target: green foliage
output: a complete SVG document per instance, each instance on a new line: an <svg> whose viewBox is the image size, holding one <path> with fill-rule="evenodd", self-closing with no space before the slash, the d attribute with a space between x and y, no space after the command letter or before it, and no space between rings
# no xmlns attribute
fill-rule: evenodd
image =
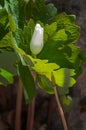
<svg viewBox="0 0 86 130"><path fill-rule="evenodd" d="M0 9L0 23L3 25L7 24L6 23L7 17L7 13L5 9Z"/></svg>
<svg viewBox="0 0 86 130"><path fill-rule="evenodd" d="M51 73L53 72L55 78L55 82L57 86L62 88L62 92L63 94L67 94L69 92L69 88L73 86L76 82L75 78L74 77L76 74L74 69L60 68L61 67L54 63L48 63L48 62L47 60L43 60L35 59L35 62L34 67L32 67L38 74L38 82L41 88L47 92L48 93L53 93L53 89L51 83L52 85L51 80Z"/></svg>
<svg viewBox="0 0 86 130"><path fill-rule="evenodd" d="M72 69L62 68L56 71L54 71L54 75L56 83L58 86L66 88L74 86L72 85L75 84L76 81L75 80L73 77L75 74L74 70Z"/></svg>
<svg viewBox="0 0 86 130"><path fill-rule="evenodd" d="M8 16L10 27L11 31L14 32L16 31L16 25L13 19L11 14L9 13L8 12Z"/></svg>
<svg viewBox="0 0 86 130"><path fill-rule="evenodd" d="M17 29L15 36L15 38L19 48L23 49L27 54L31 54L30 47L30 41L34 30L35 24L33 20L31 18L28 23L26 23L28 24L24 26L23 30L19 28L20 29Z"/></svg>
<svg viewBox="0 0 86 130"><path fill-rule="evenodd" d="M18 65L19 73L23 83L25 91L26 91L28 98L27 97L27 102L31 102L36 93L34 81L30 71L28 67L27 66L23 66L20 62Z"/></svg>
<svg viewBox="0 0 86 130"><path fill-rule="evenodd" d="M12 34L12 32L9 32L1 39L0 44L0 50L1 52L6 51L12 51L14 46L14 40Z"/></svg>
<svg viewBox="0 0 86 130"><path fill-rule="evenodd" d="M31 18L35 21L36 21L40 20L41 22L46 23L50 22L55 17L57 13L57 10L53 4L51 4L45 5L45 1L43 0L36 0L34 3L33 0L28 0L30 1L26 2L23 0L18 0L19 2L19 22L21 26L23 26L25 22L29 21Z"/></svg>
<svg viewBox="0 0 86 130"><path fill-rule="evenodd" d="M35 64L33 68L37 73L44 75L51 80L51 72L59 68L59 66L57 64L53 63L46 63L49 61L45 60L35 60L36 63Z"/></svg>
<svg viewBox="0 0 86 130"><path fill-rule="evenodd" d="M0 3L1 7L4 6L4 0L0 0Z"/></svg>
<svg viewBox="0 0 86 130"><path fill-rule="evenodd" d="M36 91L34 85L34 80L32 74L34 70L36 74L37 72L37 80L39 87L49 94L53 94L54 92L52 84L51 75L52 71L53 72L55 79L55 83L59 91L60 95L64 97L69 92L69 88L73 86L76 82L77 75L78 76L81 72L81 66L83 62L84 62L86 58L85 54L81 52L80 48L75 45L80 36L80 29L75 23L76 17L73 15L67 15L66 13L62 13L57 15L57 10L53 4L48 4L46 5L44 0L36 0L35 2L32 0L27 1L23 0L5 0L4 5L0 10L0 52L4 52L9 51L15 52L17 56L18 73L22 80L24 87L27 99L27 101L31 102L33 98L36 94ZM44 29L44 47L42 51L38 54L37 58L33 58L31 54L30 47L30 43L36 23L40 23L41 25ZM66 97L63 102L69 104L69 103ZM7 74L6 73L2 72L3 76ZM8 77L8 82L9 80L9 75Z"/></svg>
<svg viewBox="0 0 86 130"><path fill-rule="evenodd" d="M17 75L16 63L17 57L16 53L14 52L8 51L4 51L6 52L0 53L0 68L2 68L13 74L13 76ZM9 68L9 66L10 66L10 67Z"/></svg>
<svg viewBox="0 0 86 130"><path fill-rule="evenodd" d="M57 14L57 9L54 5L50 3L51 4L45 5L45 6L43 14L41 21L44 23L48 23L54 19L54 18Z"/></svg>
<svg viewBox="0 0 86 130"><path fill-rule="evenodd" d="M19 13L18 8L18 0L8 0L10 1L4 0L4 9L9 13L7 14L11 13L14 20L17 26L18 26L18 17Z"/></svg>
<svg viewBox="0 0 86 130"><path fill-rule="evenodd" d="M71 18L65 13L62 13L58 15L57 16L55 19L55 20L57 23L57 30L61 29L65 29L65 33L66 33L68 37L67 40L68 43L72 42L73 43L77 41L79 37L80 33L79 34L80 30L79 26L75 25L75 24Z"/></svg>
<svg viewBox="0 0 86 130"><path fill-rule="evenodd" d="M79 38L79 27L76 25L74 23L67 14L63 13L58 15L57 15L54 21L56 22L54 22L49 25L45 25L44 30L45 28L45 37L44 42L45 40L45 45L43 50L39 55L38 57L44 59L48 59L50 63L51 62L57 63L57 64L61 66L59 67L66 68L70 68L70 69L74 68L76 71L76 75L80 74L79 73L79 70L82 70L80 69L81 65L81 59L82 61L86 58L85 57L80 50L79 47L75 46L74 44ZM76 62L78 59L78 65ZM82 57L83 59L80 58Z"/></svg>
<svg viewBox="0 0 86 130"><path fill-rule="evenodd" d="M34 2L31 0L30 0L27 2L24 0L18 0L19 8L19 26L23 27L26 22L30 20L30 18L32 18L36 21L40 19L43 13L44 8L45 4L44 6L44 0L36 0L36 2Z"/></svg>
<svg viewBox="0 0 86 130"><path fill-rule="evenodd" d="M9 72L4 69L0 68L0 76L4 78L6 81L7 79L7 82L11 84L12 82L13 84L14 79L13 78L13 74Z"/></svg>
<svg viewBox="0 0 86 130"><path fill-rule="evenodd" d="M8 26L7 19L8 21L7 14L6 10L2 9L0 9L0 41L2 39L4 35L8 32Z"/></svg>
<svg viewBox="0 0 86 130"><path fill-rule="evenodd" d="M67 111L71 108L72 108L73 102L72 98L68 95L69 96L61 96L61 102L64 110Z"/></svg>
<svg viewBox="0 0 86 130"><path fill-rule="evenodd" d="M38 75L37 78L39 87L47 93L50 94L54 94L54 92L53 87L51 82L46 76L42 75Z"/></svg>

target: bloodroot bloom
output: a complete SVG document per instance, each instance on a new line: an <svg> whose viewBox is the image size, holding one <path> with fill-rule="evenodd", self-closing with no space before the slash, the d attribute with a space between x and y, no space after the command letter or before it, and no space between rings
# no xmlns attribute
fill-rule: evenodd
<svg viewBox="0 0 86 130"><path fill-rule="evenodd" d="M30 43L30 47L32 54L36 55L40 53L43 48L43 34L44 30L43 29L40 25L41 24L36 24L35 29L33 33L32 38Z"/></svg>

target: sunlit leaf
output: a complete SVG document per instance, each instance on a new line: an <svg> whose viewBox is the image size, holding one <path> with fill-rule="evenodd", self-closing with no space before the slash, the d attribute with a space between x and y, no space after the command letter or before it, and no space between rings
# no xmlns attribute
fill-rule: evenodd
<svg viewBox="0 0 86 130"><path fill-rule="evenodd" d="M14 79L13 78L13 74L9 72L4 69L0 68L0 75L4 78L10 83L13 83Z"/></svg>
<svg viewBox="0 0 86 130"><path fill-rule="evenodd" d="M53 63L44 63L48 60L38 60L36 64L34 65L33 69L38 73L42 75L44 75L51 80L51 72L59 68L59 66L57 64Z"/></svg>
<svg viewBox="0 0 86 130"><path fill-rule="evenodd" d="M73 86L76 82L76 80L71 76L75 75L74 70L70 69L63 68L58 70L57 70L53 72L55 79L56 83L59 87L63 87L67 88Z"/></svg>

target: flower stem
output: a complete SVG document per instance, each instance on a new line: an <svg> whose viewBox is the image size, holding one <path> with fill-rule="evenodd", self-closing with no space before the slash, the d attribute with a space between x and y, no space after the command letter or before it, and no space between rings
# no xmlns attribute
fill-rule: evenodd
<svg viewBox="0 0 86 130"><path fill-rule="evenodd" d="M34 120L35 106L35 96L34 98L30 104L28 106L28 112L27 121L27 125L26 128L27 126L26 130L33 130L34 126ZM32 73L34 80L35 85L36 83L36 73L32 72Z"/></svg>
<svg viewBox="0 0 86 130"><path fill-rule="evenodd" d="M51 78L53 85L54 92L56 100L56 101L58 108L59 113L61 118L64 130L68 130L66 121L62 107L60 101L58 94L57 87L56 89L55 81L53 73L51 74Z"/></svg>
<svg viewBox="0 0 86 130"><path fill-rule="evenodd" d="M23 91L22 86L22 82L20 78L19 79L17 91L17 98L16 107L16 111L15 124L15 130L21 130L21 111L22 107L21 109L22 105L22 89Z"/></svg>
<svg viewBox="0 0 86 130"><path fill-rule="evenodd" d="M34 113L35 109L34 111L35 107L35 97L32 102L31 101L31 105L30 103L28 107L28 111L27 124L27 130L33 130L34 118Z"/></svg>

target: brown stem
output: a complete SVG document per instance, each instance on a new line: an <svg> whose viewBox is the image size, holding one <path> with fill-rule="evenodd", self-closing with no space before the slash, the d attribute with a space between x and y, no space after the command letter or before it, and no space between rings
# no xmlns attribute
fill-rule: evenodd
<svg viewBox="0 0 86 130"><path fill-rule="evenodd" d="M58 109L62 122L64 130L68 130L66 121L62 107L59 99L58 92L56 88L54 75L52 71L51 76L51 78L54 91L55 96Z"/></svg>
<svg viewBox="0 0 86 130"><path fill-rule="evenodd" d="M22 89L23 91L22 86L22 82L20 78L19 79L17 91L17 96L16 107L16 111L15 124L15 130L21 130L21 111L22 107L21 109L22 103Z"/></svg>
<svg viewBox="0 0 86 130"><path fill-rule="evenodd" d="M59 113L61 118L64 129L64 130L68 130L66 121L63 110L61 106L58 94L56 87L55 85L54 87L54 92L56 100L56 101L58 108Z"/></svg>
<svg viewBox="0 0 86 130"><path fill-rule="evenodd" d="M28 106L28 110L27 123L26 130L33 130L34 119L35 107L35 97L30 104ZM34 79L35 87L36 85L36 74L33 70L32 75Z"/></svg>
<svg viewBox="0 0 86 130"><path fill-rule="evenodd" d="M34 119L34 115L35 103L35 97L32 102L31 101L31 105L30 103L28 107L28 111L27 124L27 130L33 130Z"/></svg>

